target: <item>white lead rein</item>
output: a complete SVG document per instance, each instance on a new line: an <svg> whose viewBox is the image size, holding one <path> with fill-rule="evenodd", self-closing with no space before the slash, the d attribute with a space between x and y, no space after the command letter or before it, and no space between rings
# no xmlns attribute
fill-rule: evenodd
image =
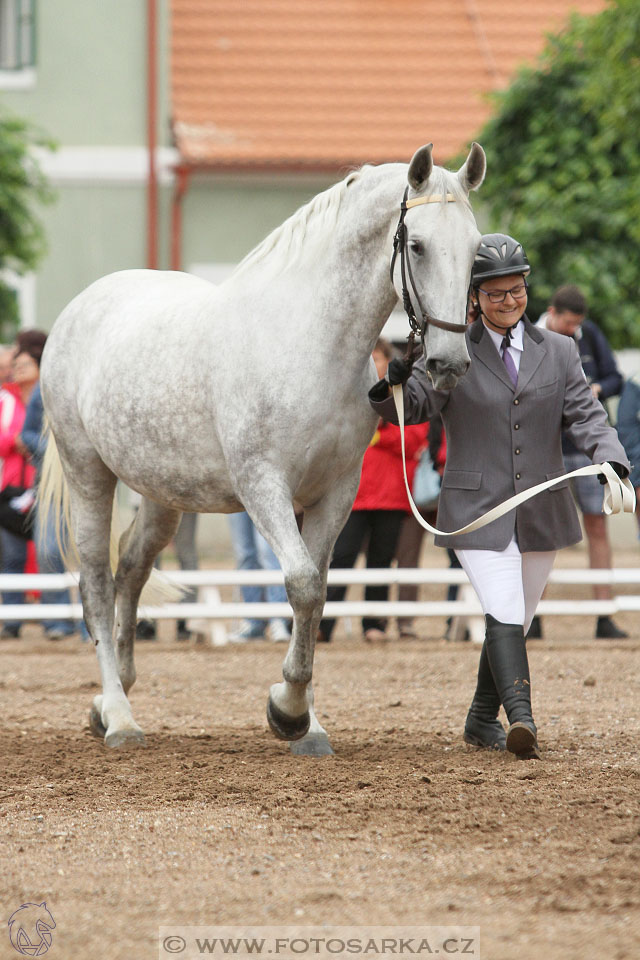
<svg viewBox="0 0 640 960"><path fill-rule="evenodd" d="M411 510L421 526L433 534L441 536L454 536L480 529L540 493L567 479L574 477L604 474L608 480L604 488L603 511L608 515L623 512L631 513L635 511L636 502L635 489L628 478L621 479L608 462L583 467L548 481L536 485L512 497L490 510L479 518L459 529L451 532L440 531L426 522L416 506L412 496L407 477L405 451L404 422L404 406L402 384L392 386L393 397L397 412L401 435L402 454L404 477Z"/></svg>

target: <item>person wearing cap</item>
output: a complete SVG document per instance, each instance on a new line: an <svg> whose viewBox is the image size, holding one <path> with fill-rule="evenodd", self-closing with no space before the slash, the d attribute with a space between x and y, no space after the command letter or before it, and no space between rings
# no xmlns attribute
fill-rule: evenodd
<svg viewBox="0 0 640 960"><path fill-rule="evenodd" d="M553 294L548 310L538 319L537 326L573 338L576 342L584 374L596 399L601 403L620 394L623 384L623 377L617 366L615 357L604 334L595 323L587 318L587 301L581 290L574 285L568 284L557 289ZM571 488L579 509L582 513L590 567L594 569L612 569L612 557L606 516L602 511L602 495L596 476L575 477L571 482ZM595 638L620 639L629 636L609 615L599 615L596 622ZM588 461L567 436L563 436L563 454L566 473L586 465ZM612 601L612 590L610 584L593 584L593 595L596 600ZM529 632L530 637L542 637L541 621L536 617Z"/></svg>
<svg viewBox="0 0 640 960"><path fill-rule="evenodd" d="M561 437L564 429L592 463L610 462L618 475L627 477L630 465L615 432L584 377L575 343L570 338L533 326L525 315L530 265L521 243L505 234L483 235L471 271L471 308L474 318L465 332L471 363L467 373L452 390L436 391L428 379L422 358L410 368L401 360L391 361L386 378L373 386L368 396L375 412L393 422L398 422L390 386L402 383L406 423L419 423L441 412L449 446L438 508L438 527L446 532L459 529L519 492L564 474ZM486 631L480 658L477 686L465 723L464 740L472 745L510 751L519 759L540 758L530 694L531 687L525 636L553 565L556 551L581 540L581 528L568 481L558 484L478 530L454 537L436 536L435 545L453 547L478 596L485 615ZM502 703L509 723L507 734L497 716Z"/></svg>

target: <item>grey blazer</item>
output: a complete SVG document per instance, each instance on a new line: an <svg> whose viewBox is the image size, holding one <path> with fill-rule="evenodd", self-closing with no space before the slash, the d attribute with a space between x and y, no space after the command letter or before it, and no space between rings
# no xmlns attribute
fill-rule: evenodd
<svg viewBox="0 0 640 960"><path fill-rule="evenodd" d="M515 390L502 360L482 322L475 321L466 333L471 361L470 370L452 391L435 391L426 375L422 358L417 361L403 390L406 423L420 423L441 412L447 436L447 458L440 497L437 527L446 531L460 528L520 491L565 473L561 445L562 430L593 462L614 461L629 466L626 454L600 403L594 399L583 373L574 339L538 328L524 318L524 346ZM506 548L515 531L520 552L556 550L579 541L583 535L567 480L475 532L451 538L435 537L437 546L501 551ZM393 398L375 401L383 389L379 383L370 392L371 406L382 418L398 423Z"/></svg>

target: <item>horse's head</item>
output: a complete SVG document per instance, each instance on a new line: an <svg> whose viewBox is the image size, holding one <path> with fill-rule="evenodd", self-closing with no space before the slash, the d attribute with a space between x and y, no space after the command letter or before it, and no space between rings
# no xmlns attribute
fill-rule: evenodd
<svg viewBox="0 0 640 960"><path fill-rule="evenodd" d="M426 370L436 389L452 389L467 370L470 360L464 335L467 315L467 299L472 263L481 238L468 199L469 191L478 188L484 179L486 164L485 154L480 145L474 142L463 166L455 174L433 165L432 143L420 148L409 163L407 188L395 242L396 250L392 264L392 279L397 293L414 314L423 335Z"/></svg>

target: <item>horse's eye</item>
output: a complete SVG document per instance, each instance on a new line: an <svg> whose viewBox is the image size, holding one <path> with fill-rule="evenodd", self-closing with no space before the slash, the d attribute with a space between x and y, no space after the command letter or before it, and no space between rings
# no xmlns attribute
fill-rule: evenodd
<svg viewBox="0 0 640 960"><path fill-rule="evenodd" d="M417 240L412 240L409 245L412 253L417 256L422 256L424 252L424 248L422 243Z"/></svg>

